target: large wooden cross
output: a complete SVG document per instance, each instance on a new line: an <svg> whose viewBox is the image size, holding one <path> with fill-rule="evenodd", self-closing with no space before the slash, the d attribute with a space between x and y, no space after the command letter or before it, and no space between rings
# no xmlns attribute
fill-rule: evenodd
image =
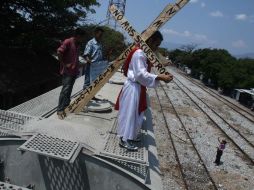
<svg viewBox="0 0 254 190"><path fill-rule="evenodd" d="M111 13L116 20L124 30L128 33L130 37L132 37L135 43L138 44L139 44L139 46L144 52L146 56L150 62L157 70L160 74L169 74L164 67L163 64L161 64L159 59L146 43L144 38L135 30L124 16L122 12L119 11L115 5L111 5L109 9Z"/></svg>
<svg viewBox="0 0 254 190"><path fill-rule="evenodd" d="M83 108L95 95L108 81L124 62L126 59L130 51L135 47L135 43L140 43L142 48L146 54L148 58L155 66L160 73L167 73L166 69L162 65L159 60L153 53L151 49L147 46L145 42L154 32L160 28L170 19L183 7L191 0L178 0L174 5L168 4L160 14L151 24L145 31L141 36L132 28L128 21L124 18L122 13L116 9L117 8L111 5L110 10L119 22L125 19L122 26L128 30L129 35L133 33L132 37L133 37L135 42L129 47L114 61L113 61L105 71L97 77L89 87L82 91L80 95L70 103L70 105L66 107L62 115L60 115L64 118L69 114L73 112L77 113L81 111Z"/></svg>

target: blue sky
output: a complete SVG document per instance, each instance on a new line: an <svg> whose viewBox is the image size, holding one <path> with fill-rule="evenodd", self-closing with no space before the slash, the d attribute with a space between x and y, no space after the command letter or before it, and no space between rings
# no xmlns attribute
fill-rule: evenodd
<svg viewBox="0 0 254 190"><path fill-rule="evenodd" d="M170 49L170 44L188 44L192 43L197 44L199 48L207 47L216 48L222 48L226 49L231 53L235 55L254 52L254 0L192 0L188 4L171 19L161 30L164 36L164 45L167 44ZM131 23L138 32L142 32L154 19L168 3L174 3L174 0L127 0L125 16ZM107 18L106 16L108 5L108 0L99 0L101 7L95 7L96 13L89 15L89 19L97 23Z"/></svg>

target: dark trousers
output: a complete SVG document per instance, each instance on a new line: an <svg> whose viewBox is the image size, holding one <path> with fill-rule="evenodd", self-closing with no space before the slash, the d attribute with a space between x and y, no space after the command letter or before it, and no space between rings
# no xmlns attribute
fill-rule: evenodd
<svg viewBox="0 0 254 190"><path fill-rule="evenodd" d="M218 165L220 164L220 160L223 153L223 151L219 149L217 149L217 151L215 163Z"/></svg>
<svg viewBox="0 0 254 190"><path fill-rule="evenodd" d="M83 89L86 89L89 85L90 87L90 64L86 64L85 69L84 67L85 71L84 73L85 77L84 84L83 86Z"/></svg>
<svg viewBox="0 0 254 190"><path fill-rule="evenodd" d="M62 77L62 89L60 93L58 106L57 109L58 113L60 111L62 111L68 106L70 102L70 98L73 86L75 82L76 76L65 75L65 73Z"/></svg>

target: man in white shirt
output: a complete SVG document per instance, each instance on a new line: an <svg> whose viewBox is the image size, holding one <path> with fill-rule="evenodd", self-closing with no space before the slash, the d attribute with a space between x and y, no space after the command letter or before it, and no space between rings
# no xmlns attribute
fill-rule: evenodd
<svg viewBox="0 0 254 190"><path fill-rule="evenodd" d="M118 134L120 137L120 145L128 150L136 150L139 148L132 142L139 141L138 134L141 128L143 121L144 112L147 108L146 101L146 87L155 88L159 83L159 81L169 82L173 79L173 75L167 75L163 74L157 75L150 73L151 65L147 59L143 51L137 46L134 50L132 50L128 56L123 68L124 73L127 78L121 91L118 98L115 108L117 110L119 110L118 119ZM162 34L157 30L146 42L153 51L156 51L160 45L163 39Z"/></svg>

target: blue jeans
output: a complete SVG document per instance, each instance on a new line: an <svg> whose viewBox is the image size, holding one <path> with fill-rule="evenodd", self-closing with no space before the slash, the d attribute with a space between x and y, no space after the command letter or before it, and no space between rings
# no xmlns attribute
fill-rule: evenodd
<svg viewBox="0 0 254 190"><path fill-rule="evenodd" d="M85 77L84 82L83 89L86 89L89 85L90 87L90 64L87 64L85 68L85 72L84 73Z"/></svg>
<svg viewBox="0 0 254 190"><path fill-rule="evenodd" d="M60 93L58 106L57 109L58 113L60 111L64 111L64 110L69 104L71 100L70 99L71 94L73 86L75 82L76 76L65 75L65 73L62 77L62 89Z"/></svg>

